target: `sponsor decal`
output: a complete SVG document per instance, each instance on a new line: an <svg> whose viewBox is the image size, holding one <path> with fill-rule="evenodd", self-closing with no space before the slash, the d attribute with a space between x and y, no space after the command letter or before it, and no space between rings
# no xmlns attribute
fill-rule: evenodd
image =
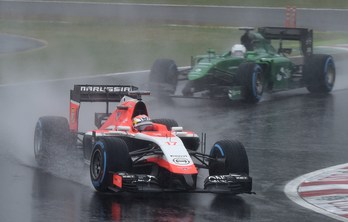
<svg viewBox="0 0 348 222"><path fill-rule="evenodd" d="M139 178L141 177L138 177L137 182L149 183L153 181L156 181L156 177L155 177L151 175L146 175L146 176Z"/></svg>
<svg viewBox="0 0 348 222"><path fill-rule="evenodd" d="M107 92L105 91L112 92L125 92L133 90L130 88L132 87L122 86L80 86L80 91L83 92Z"/></svg>
<svg viewBox="0 0 348 222"><path fill-rule="evenodd" d="M183 158L187 157L187 155L170 155L170 157Z"/></svg>
<svg viewBox="0 0 348 222"><path fill-rule="evenodd" d="M222 175L216 175L214 176L209 176L208 179L210 182L215 183L227 183L227 181L226 176Z"/></svg>
<svg viewBox="0 0 348 222"><path fill-rule="evenodd" d="M76 110L73 106L71 109L71 115L70 120L71 124L75 124L76 118Z"/></svg>
<svg viewBox="0 0 348 222"><path fill-rule="evenodd" d="M238 180L248 180L248 177L244 176L236 176L235 178Z"/></svg>
<svg viewBox="0 0 348 222"><path fill-rule="evenodd" d="M208 179L210 182L217 183L223 183L232 182L243 181L247 181L249 178L247 176L243 176L235 175L236 176L229 174L231 175L219 175L209 176Z"/></svg>
<svg viewBox="0 0 348 222"><path fill-rule="evenodd" d="M286 79L290 78L291 74L291 70L288 68L281 67L278 74L277 75L277 81L281 81L282 79Z"/></svg>
<svg viewBox="0 0 348 222"><path fill-rule="evenodd" d="M189 160L185 158L175 158L174 157L173 162L179 165L186 165L190 164L190 160Z"/></svg>

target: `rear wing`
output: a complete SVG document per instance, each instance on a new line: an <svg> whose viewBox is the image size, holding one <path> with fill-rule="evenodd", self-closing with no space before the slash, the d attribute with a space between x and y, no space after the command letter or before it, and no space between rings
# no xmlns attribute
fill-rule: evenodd
<svg viewBox="0 0 348 222"><path fill-rule="evenodd" d="M78 102L120 102L123 97L124 96L128 95L128 92L138 90L138 87L133 86L129 85L74 85L74 89L70 91L70 99L75 101Z"/></svg>
<svg viewBox="0 0 348 222"><path fill-rule="evenodd" d="M261 27L257 29L259 30L258 31L265 39L274 40L272 39L283 40L291 40L300 41L301 45L301 49L304 56L311 56L313 53L313 30L304 28L295 28L275 27Z"/></svg>
<svg viewBox="0 0 348 222"><path fill-rule="evenodd" d="M106 102L106 113L103 115L109 115L108 111L109 107L108 106L109 102L120 102L123 97L127 95L133 91L138 90L138 87L130 85L74 85L74 89L70 91L70 110L69 125L71 132L78 133L78 121L80 105L81 102Z"/></svg>

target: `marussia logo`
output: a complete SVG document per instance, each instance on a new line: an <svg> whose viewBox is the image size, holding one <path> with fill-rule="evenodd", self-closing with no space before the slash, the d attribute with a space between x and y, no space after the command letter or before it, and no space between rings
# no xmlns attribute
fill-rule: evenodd
<svg viewBox="0 0 348 222"><path fill-rule="evenodd" d="M128 87L112 86L81 86L80 89L81 92L107 92L105 91L112 92L125 92L133 90L130 88L132 87Z"/></svg>

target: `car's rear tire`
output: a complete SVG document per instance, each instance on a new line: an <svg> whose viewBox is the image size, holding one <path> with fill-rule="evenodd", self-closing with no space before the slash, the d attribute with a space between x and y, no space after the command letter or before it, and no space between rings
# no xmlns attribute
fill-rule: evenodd
<svg viewBox="0 0 348 222"><path fill-rule="evenodd" d="M253 63L243 63L238 67L237 74L237 78L242 86L242 100L249 103L256 103L260 101L262 97L264 84L264 76L263 72L262 67L257 64Z"/></svg>
<svg viewBox="0 0 348 222"><path fill-rule="evenodd" d="M127 145L123 140L119 138L107 137L103 137L98 140L94 146L91 156L90 165L90 173L91 181L96 190L102 192L109 192L108 187L112 185L112 179L113 177L110 171L115 172L129 172L132 168L132 161L130 157Z"/></svg>
<svg viewBox="0 0 348 222"><path fill-rule="evenodd" d="M150 90L156 94L159 95L163 96L167 96L170 94L174 94L176 89L178 78L178 74L179 74L176 62L170 59L158 59L153 63L149 76L149 80Z"/></svg>
<svg viewBox="0 0 348 222"><path fill-rule="evenodd" d="M222 140L215 143L212 148L210 152L211 159L209 162L209 176L216 175L226 175L232 173L247 175L249 175L249 163L247 154L245 148L241 142L234 140Z"/></svg>
<svg viewBox="0 0 348 222"><path fill-rule="evenodd" d="M314 93L329 93L333 89L335 81L336 73L335 64L332 56L328 55L320 54L316 54L318 55L313 55L307 58L304 69L305 80L306 86L309 92Z"/></svg>
<svg viewBox="0 0 348 222"><path fill-rule="evenodd" d="M176 120L170 119L154 119L150 120L154 123L156 123L161 124L166 126L168 130L171 130L172 127L176 127L179 126Z"/></svg>
<svg viewBox="0 0 348 222"><path fill-rule="evenodd" d="M35 158L39 165L43 165L48 164L53 157L55 157L58 152L65 150L71 145L72 139L72 134L70 133L68 121L65 117L53 116L43 116L45 117L40 117L36 124L34 136L34 150Z"/></svg>

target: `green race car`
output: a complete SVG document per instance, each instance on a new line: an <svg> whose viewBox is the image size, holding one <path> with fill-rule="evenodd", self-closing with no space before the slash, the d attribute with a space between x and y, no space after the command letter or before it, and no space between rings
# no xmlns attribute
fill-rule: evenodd
<svg viewBox="0 0 348 222"><path fill-rule="evenodd" d="M226 97L232 100L242 100L251 103L258 103L262 97L263 92L274 92L288 90L296 88L305 87L312 93L329 93L333 88L336 74L334 61L331 55L313 53L313 34L312 30L301 28L263 27L255 31L251 28L240 28L246 32L241 37L241 44L236 45L229 51L222 54L216 54L213 50L209 50L207 55L201 55L191 58L191 67L178 70L177 66L173 60L169 59L159 59L154 62L149 77L150 87L152 91L156 91L161 95L171 95L177 97L200 98L217 98ZM181 87L181 94L177 92L177 85L180 80L186 81L183 87ZM273 46L276 41L278 49ZM283 47L286 42L288 47Z"/></svg>

